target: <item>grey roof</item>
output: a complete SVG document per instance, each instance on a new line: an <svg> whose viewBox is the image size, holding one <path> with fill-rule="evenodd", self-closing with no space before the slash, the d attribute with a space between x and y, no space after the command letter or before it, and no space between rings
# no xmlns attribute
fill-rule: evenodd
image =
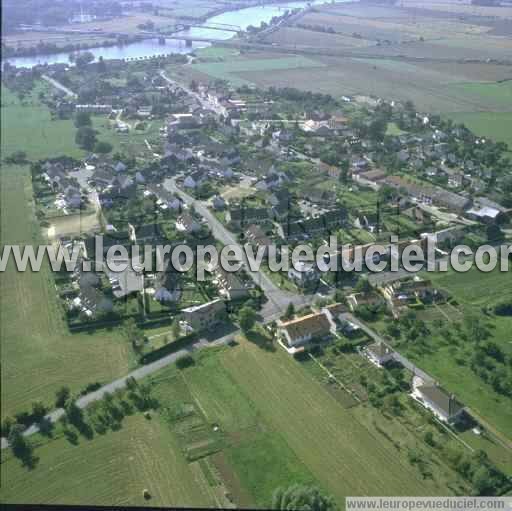
<svg viewBox="0 0 512 511"><path fill-rule="evenodd" d="M463 409L464 405L457 400L453 395L446 392L436 384L432 385L425 384L425 385L418 386L417 390L439 409L449 418L455 415Z"/></svg>

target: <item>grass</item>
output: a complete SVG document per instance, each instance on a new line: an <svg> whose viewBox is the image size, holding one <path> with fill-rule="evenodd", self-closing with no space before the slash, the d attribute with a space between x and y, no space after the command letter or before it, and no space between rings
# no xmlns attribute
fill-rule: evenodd
<svg viewBox="0 0 512 511"><path fill-rule="evenodd" d="M2 85L2 100L1 119L2 123L1 138L1 149L3 157L15 151L22 150L26 152L28 159L33 160L52 157L64 154L79 158L85 153L74 143L75 129L72 120L52 120L48 108L41 104L37 96L38 92L47 90L44 86L36 88L31 96L27 96L23 103L10 91Z"/></svg>
<svg viewBox="0 0 512 511"><path fill-rule="evenodd" d="M457 359L463 358L468 359L470 355L463 351L456 357L456 347L440 338L430 338L429 345L432 349L420 355L414 354L414 346L404 345L405 353L415 360L419 366L437 379L449 390L455 393L461 400L505 435L510 435L510 426L512 419L511 399L497 393L474 374L468 365L457 363ZM460 274L453 271L442 273L430 273L426 276L431 279L435 286L448 290L461 306L463 313L479 314L484 323L488 325L490 334L489 339L497 343L506 352L512 355L512 346L510 342L510 332L512 328L512 319L505 317L490 317L482 315L480 311L483 307L492 306L499 301L512 298L512 274L495 271L488 273L483 273L474 268L469 272ZM463 347L471 353L472 346Z"/></svg>
<svg viewBox="0 0 512 511"><path fill-rule="evenodd" d="M200 63L193 66L194 70L201 72L215 79L227 80L235 86L247 85L252 82L236 75L239 73L252 72L265 72L285 70L324 67L322 63L300 56L293 57L252 59L242 58L219 63Z"/></svg>
<svg viewBox="0 0 512 511"><path fill-rule="evenodd" d="M471 131L480 136L488 137L493 140L498 141L502 141L506 143L512 148L512 112L456 112L445 115L456 122L465 124Z"/></svg>
<svg viewBox="0 0 512 511"><path fill-rule="evenodd" d="M55 390L63 385L69 385L73 392L80 391L87 383L109 381L126 373L132 364L131 349L119 330L71 335L63 319L63 311L56 295L52 273L45 262L40 272L17 272L12 261L0 278L0 308L2 319L0 327L3 362L2 371L2 416L28 409L32 401L40 399L49 405L53 403ZM22 105L17 97L2 87L2 121L1 140L2 156L17 150L23 150L31 160L65 154L79 158L83 153L74 143L74 128L71 121L52 121L47 108L39 103L38 92L46 89L40 84ZM41 234L34 216L35 207L32 197L32 184L28 167L3 165L0 174L1 244L37 244L41 242Z"/></svg>
<svg viewBox="0 0 512 511"><path fill-rule="evenodd" d="M402 135L406 133L405 131L401 130L395 122L391 122L387 124L386 135L394 136L398 136Z"/></svg>
<svg viewBox="0 0 512 511"><path fill-rule="evenodd" d="M129 368L130 348L118 330L89 334L70 335L62 316L62 311L55 292L52 274L46 263L40 272L17 272L12 261L1 278L0 291L2 368L2 414L7 415L27 409L32 401L40 399L49 404L53 402L55 389L63 385L69 385L75 392L92 381L109 381L127 372ZM33 208L31 183L27 167L3 167L0 174L1 192L1 244L31 244L40 240L38 229L32 214Z"/></svg>
<svg viewBox="0 0 512 511"><path fill-rule="evenodd" d="M36 468L29 472L10 454L2 455L2 481L0 494L2 503L39 503L76 505L81 504L119 506L192 506L203 507L215 505L204 487L197 483L196 477L180 452L176 438L163 422L155 418L147 420L140 414L124 418L122 429L95 436L93 440L85 440L80 437L79 445L72 445L63 436L45 443L35 451L40 460ZM143 489L148 489L152 498L148 502L142 497Z"/></svg>
<svg viewBox="0 0 512 511"><path fill-rule="evenodd" d="M484 99L491 99L495 102L498 102L509 109L512 102L512 81L506 81L498 83L470 83L456 84L454 86L466 94L473 95L476 97Z"/></svg>
<svg viewBox="0 0 512 511"><path fill-rule="evenodd" d="M392 449L387 449L346 410L339 406L334 398L316 382L291 358L282 349L275 352L266 350L246 341L242 341L240 346L226 353L222 363L229 371L234 381L244 393L250 396L259 414L272 429L280 432L293 452L308 468L316 479L341 503L345 495L428 494L434 490L415 477L413 473L398 460Z"/></svg>

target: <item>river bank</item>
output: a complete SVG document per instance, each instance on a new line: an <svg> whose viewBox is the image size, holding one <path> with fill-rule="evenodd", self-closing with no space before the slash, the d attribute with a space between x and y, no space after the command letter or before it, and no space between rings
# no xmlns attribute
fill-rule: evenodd
<svg viewBox="0 0 512 511"><path fill-rule="evenodd" d="M158 38L152 37L131 42L127 44L116 41L107 44L95 45L91 44L81 49L89 51L93 54L96 60L100 57L106 60L134 60L159 56L173 53L186 54L198 49L210 46L210 42L194 41L187 46L184 40L165 39L165 45ZM235 4L240 8L222 8L223 12L213 15L209 14L204 20L203 25L211 24L237 26L244 32L250 26L259 26L262 22L269 23L272 18L283 14L284 10L306 7L312 5L325 3L326 0L298 1L293 1L273 0L275 1L256 2L250 6L239 4ZM69 53L77 50L63 50L61 51L3 58L2 63L7 62L11 65L23 68L31 68L36 66L69 63ZM233 37L234 32L198 26L179 33L188 38L210 39L216 42L224 42Z"/></svg>

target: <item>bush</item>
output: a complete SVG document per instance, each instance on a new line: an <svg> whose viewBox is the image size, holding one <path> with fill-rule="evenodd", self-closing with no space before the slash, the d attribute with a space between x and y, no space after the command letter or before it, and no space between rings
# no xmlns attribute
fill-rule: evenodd
<svg viewBox="0 0 512 511"><path fill-rule="evenodd" d="M186 356L181 357L176 361L176 365L179 369L183 369L194 365L196 363L191 355L184 355Z"/></svg>
<svg viewBox="0 0 512 511"><path fill-rule="evenodd" d="M512 316L512 302L502 302L497 304L494 308L494 312L496 315L503 316Z"/></svg>

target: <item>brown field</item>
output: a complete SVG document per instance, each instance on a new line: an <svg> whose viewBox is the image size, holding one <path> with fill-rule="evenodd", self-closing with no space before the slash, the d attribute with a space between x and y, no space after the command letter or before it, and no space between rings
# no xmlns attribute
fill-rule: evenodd
<svg viewBox="0 0 512 511"><path fill-rule="evenodd" d="M161 26L166 26L172 23L172 19L146 14L142 14L136 13L105 21L96 21L80 24L79 26L81 30L93 30L98 29L107 32L124 32L136 34L139 30L136 26L151 20L155 25L155 29ZM77 24L66 24L56 27L60 29L77 29Z"/></svg>
<svg viewBox="0 0 512 511"><path fill-rule="evenodd" d="M336 96L343 95L365 94L398 100L411 100L421 109L427 111L476 111L480 110L501 111L507 109L499 99L491 96L481 97L461 91L455 84L468 80L462 75L462 64L453 68L449 65L423 65L388 59L359 59L324 57L318 57L326 66L319 77L313 81L308 69L293 69L276 71L271 74L255 71L239 73L242 78L263 87L272 86L284 87L293 86L316 92L328 93ZM489 67L492 71L491 76L503 78L512 72L511 67L501 66ZM474 64L465 72L474 77L485 74L486 65L481 63L480 68ZM461 75L451 76L452 69L456 69Z"/></svg>
<svg viewBox="0 0 512 511"><path fill-rule="evenodd" d="M306 47L333 48L363 48L373 44L366 40L355 38L348 35L333 34L292 27L286 27L268 36L265 40L268 42L282 44L299 48Z"/></svg>

